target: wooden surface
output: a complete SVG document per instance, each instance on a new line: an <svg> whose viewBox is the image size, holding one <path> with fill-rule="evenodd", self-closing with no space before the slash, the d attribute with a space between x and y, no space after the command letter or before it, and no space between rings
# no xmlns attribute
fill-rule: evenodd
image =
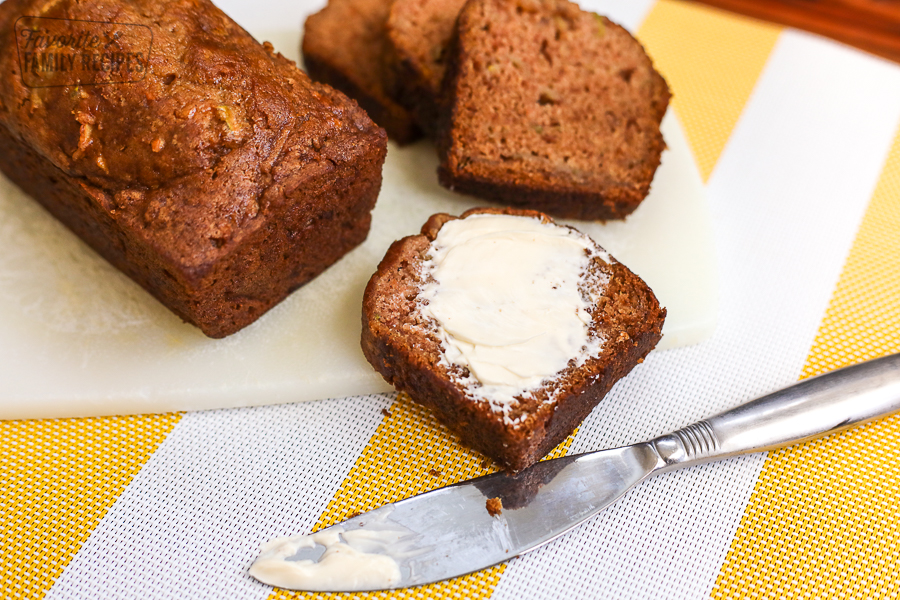
<svg viewBox="0 0 900 600"><path fill-rule="evenodd" d="M697 0L703 3L738 13L820 34L900 63L900 0Z"/></svg>

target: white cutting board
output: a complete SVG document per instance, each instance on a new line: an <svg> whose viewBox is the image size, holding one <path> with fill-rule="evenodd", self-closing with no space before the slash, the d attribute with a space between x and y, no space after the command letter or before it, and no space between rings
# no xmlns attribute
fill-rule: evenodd
<svg viewBox="0 0 900 600"><path fill-rule="evenodd" d="M298 291L250 327L224 340L212 340L178 319L135 284L106 263L33 201L0 175L0 357L0 419L91 416L207 409L301 401L385 391L390 389L365 360L359 348L361 298L366 283L392 240L415 233L433 212L460 213L483 202L447 191L437 185L435 151L428 142L401 149L391 143L384 171L384 180L368 241L314 281ZM704 188L678 122L671 111L662 125L668 147L648 198L624 223L574 223L647 281L669 312L660 349L696 343L712 334L717 316L716 264L710 218ZM298 37L291 21L280 31L277 17L271 27L243 23L260 39L271 39L285 55L295 58Z"/></svg>

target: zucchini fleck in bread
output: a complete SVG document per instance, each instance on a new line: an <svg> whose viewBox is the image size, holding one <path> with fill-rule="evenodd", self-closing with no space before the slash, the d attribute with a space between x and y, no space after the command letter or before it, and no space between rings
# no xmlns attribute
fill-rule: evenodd
<svg viewBox="0 0 900 600"><path fill-rule="evenodd" d="M326 83L340 90L357 101L377 124L385 128L390 138L399 144L411 143L420 137L421 133L409 112L391 97L387 80L390 74L385 65L386 39L384 28L392 0L328 0L327 5L320 11L308 17L305 23L301 50L307 71L314 80Z"/></svg>
<svg viewBox="0 0 900 600"><path fill-rule="evenodd" d="M294 290L309 281L366 238L379 189L386 150L386 136L355 103L329 87L315 83L267 44L260 44L207 0L7 0L0 7L0 70L6 77L0 92L0 169L109 261L181 317L214 338L226 337L251 323ZM80 79L58 87L25 87L18 63L14 23L25 14L54 20L51 28L70 21L77 24L77 32L104 38L112 23L138 24L152 31L153 43L142 80L125 84L75 85ZM112 49L124 55L149 50L135 46L126 28ZM71 76L87 78L91 75L74 71Z"/></svg>
<svg viewBox="0 0 900 600"><path fill-rule="evenodd" d="M394 83L393 96L410 109L421 129L432 136L436 135L437 125L439 120L441 87L446 68L448 47L454 31L457 17L466 0L393 0L386 25L386 32L388 44L387 65L393 74L391 79Z"/></svg>
<svg viewBox="0 0 900 600"><path fill-rule="evenodd" d="M613 386L657 345L666 313L645 283L580 232L554 224L542 213L513 209L474 209L457 219L445 214L433 215L419 234L394 242L367 286L362 307L362 349L369 362L391 384L434 411L436 417L467 444L512 472L525 469L549 452L573 431ZM539 285L531 286L532 275L525 274L526 293L505 271L517 271L518 255L524 268L543 262L547 268L537 265ZM482 229L499 216L519 220L492 238L492 232ZM574 281L565 277L572 260L584 261ZM471 267L475 272L464 290L454 283ZM571 337L571 317L581 323L581 337ZM447 312L447 299L458 299L462 312ZM560 362L554 358L560 348L569 349ZM489 238L496 246L477 245ZM450 239L467 239L465 243L453 244ZM475 259L465 263L466 251ZM536 248L527 247L534 235ZM533 313L520 314L522 306ZM573 306L571 292L578 295Z"/></svg>
<svg viewBox="0 0 900 600"><path fill-rule="evenodd" d="M659 127L670 98L668 87L639 43L623 28L566 0L468 0L459 17L443 93L446 105L438 143L440 156L439 179L445 187L502 203L540 210L557 217L594 220L619 219L631 213L647 195L665 145Z"/></svg>

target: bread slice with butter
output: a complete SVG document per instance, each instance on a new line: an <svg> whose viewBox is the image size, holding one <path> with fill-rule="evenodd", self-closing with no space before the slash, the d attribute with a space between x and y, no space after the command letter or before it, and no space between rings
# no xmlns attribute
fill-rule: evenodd
<svg viewBox="0 0 900 600"><path fill-rule="evenodd" d="M658 343L666 312L645 283L586 236L569 227L557 225L541 212L511 209L474 209L457 218L444 214L433 215L419 233L392 244L366 288L363 305L362 349L367 359L388 382L429 408L460 440L512 472L525 469L549 452L573 431L619 379L628 374Z"/></svg>

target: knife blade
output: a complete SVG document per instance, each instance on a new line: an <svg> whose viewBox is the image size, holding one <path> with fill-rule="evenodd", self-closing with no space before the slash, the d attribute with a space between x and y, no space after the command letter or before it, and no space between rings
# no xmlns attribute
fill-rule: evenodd
<svg viewBox="0 0 900 600"><path fill-rule="evenodd" d="M746 453L774 449L838 431L900 410L900 353L817 376L741 405L733 409L658 438L634 445L540 462L515 476L502 472L462 482L393 503L310 535L267 544L249 573L264 583L309 591L373 591L428 584L486 568L538 548L600 512L632 487L655 474ZM389 570L367 569L367 557L385 565L385 555L394 560ZM499 499L500 510L488 510L488 500Z"/></svg>

